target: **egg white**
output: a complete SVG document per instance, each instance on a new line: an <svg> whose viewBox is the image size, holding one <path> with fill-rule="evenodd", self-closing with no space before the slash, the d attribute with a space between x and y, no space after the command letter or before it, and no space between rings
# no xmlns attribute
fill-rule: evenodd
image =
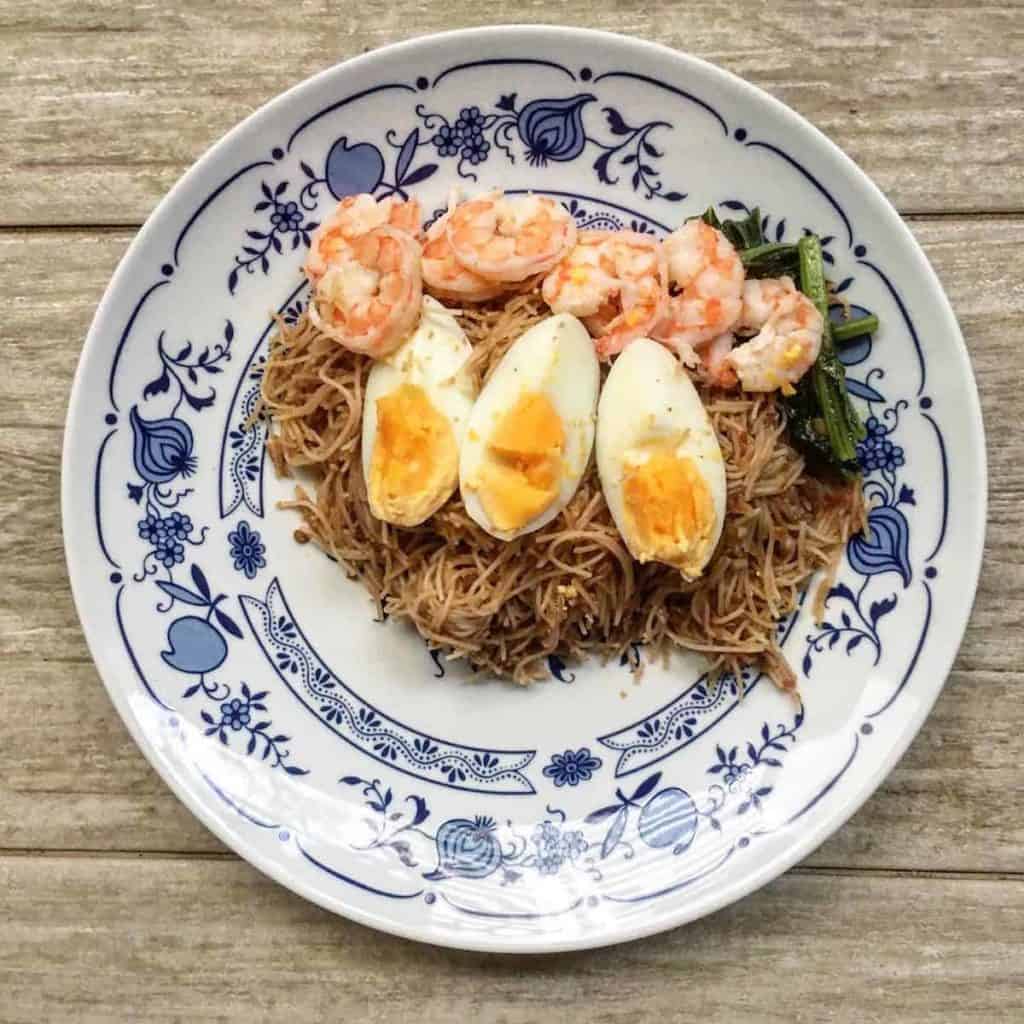
<svg viewBox="0 0 1024 1024"><path fill-rule="evenodd" d="M645 451L660 445L672 445L679 458L691 458L708 487L714 510L714 526L701 571L717 545L724 522L727 494L725 467L718 440L705 408L684 367L668 349L647 338L635 340L616 359L606 379L599 404L596 443L597 465L605 498L619 531L634 557L642 561L647 556L637 538L631 535L630 521L626 515L623 482L627 467L643 460Z"/></svg>
<svg viewBox="0 0 1024 1024"><path fill-rule="evenodd" d="M481 392L473 408L460 459L460 491L468 513L489 534L505 541L540 529L557 516L573 497L587 468L593 446L600 373L593 342L583 324L574 316L562 314L547 318L523 334L508 350ZM499 530L491 521L476 489L477 476L487 457L487 443L493 431L524 393L541 393L547 397L562 422L565 438L563 470L556 499L541 513L516 530Z"/></svg>
<svg viewBox="0 0 1024 1024"><path fill-rule="evenodd" d="M362 462L364 479L369 490L372 461L377 439L378 424L377 401L395 391L405 382L422 389L435 409L450 421L457 447L463 444L477 389L473 379L465 367L473 350L461 327L448 309L431 297L423 296L420 322L410 337L395 351L375 364L369 375L365 393L362 424ZM436 501L429 514L437 510L455 490L456 483Z"/></svg>

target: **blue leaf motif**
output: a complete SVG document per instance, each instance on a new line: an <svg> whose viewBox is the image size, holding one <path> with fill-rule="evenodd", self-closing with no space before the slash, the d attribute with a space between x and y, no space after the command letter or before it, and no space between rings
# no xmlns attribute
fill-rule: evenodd
<svg viewBox="0 0 1024 1024"><path fill-rule="evenodd" d="M156 585L162 590L174 599L195 606L205 607L209 604L208 600L203 598L184 587L169 581L157 580Z"/></svg>
<svg viewBox="0 0 1024 1024"><path fill-rule="evenodd" d="M435 163L429 163L420 166L401 181L401 186L408 187L420 183L430 177L437 169L438 165Z"/></svg>
<svg viewBox="0 0 1024 1024"><path fill-rule="evenodd" d="M854 396L865 400L869 402L884 402L884 398L880 393L870 386L847 375L845 383L847 391Z"/></svg>
<svg viewBox="0 0 1024 1024"><path fill-rule="evenodd" d="M628 808L624 805L614 820L605 837L600 850L600 859L605 859L612 853L622 838L627 823L628 813Z"/></svg>
<svg viewBox="0 0 1024 1024"><path fill-rule="evenodd" d="M899 573L906 587L913 577L909 561L909 527L903 513L897 508L887 505L873 508L869 514L868 521L869 533L855 536L849 543L848 558L853 569L864 576L878 575L893 571Z"/></svg>
<svg viewBox="0 0 1024 1024"><path fill-rule="evenodd" d="M605 107L603 110L607 118L610 130L616 135L622 136L631 134L633 130L624 120L617 110L611 107Z"/></svg>
<svg viewBox="0 0 1024 1024"><path fill-rule="evenodd" d="M414 128L403 142L397 158L395 168L396 184L404 184L406 175L419 142L419 130Z"/></svg>
<svg viewBox="0 0 1024 1024"><path fill-rule="evenodd" d="M205 598L209 600L211 596L211 591L207 579L201 569L198 565L193 564L191 568L191 575L199 593Z"/></svg>
<svg viewBox="0 0 1024 1024"><path fill-rule="evenodd" d="M884 616L888 614L896 607L897 601L896 596L893 595L888 598L879 600L872 603L869 610L869 616L871 621L872 627L876 627L879 620Z"/></svg>
<svg viewBox="0 0 1024 1024"><path fill-rule="evenodd" d="M582 120L582 107L596 99L594 95L585 93L563 99L540 99L532 101L520 111L517 121L518 132L529 153L528 160L534 164L545 164L548 160L561 161L571 161L580 155L587 142Z"/></svg>
<svg viewBox="0 0 1024 1024"><path fill-rule="evenodd" d="M137 405L130 410L130 421L134 435L133 458L136 471L144 480L156 484L168 483L179 476L190 476L196 467L193 455L193 435L188 425L181 420L174 418L146 420L139 415Z"/></svg>

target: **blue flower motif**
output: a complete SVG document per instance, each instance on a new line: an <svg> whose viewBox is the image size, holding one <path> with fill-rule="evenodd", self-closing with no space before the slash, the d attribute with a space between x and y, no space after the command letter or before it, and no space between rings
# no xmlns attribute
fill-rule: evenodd
<svg viewBox="0 0 1024 1024"><path fill-rule="evenodd" d="M865 424L866 438L857 445L858 459L865 473L881 470L893 472L905 464L905 457L903 448L895 444L889 439L890 429L875 416L870 416Z"/></svg>
<svg viewBox="0 0 1024 1024"><path fill-rule="evenodd" d="M903 448L894 444L887 437L870 434L858 445L857 451L859 462L865 473L881 470L892 472L901 467L905 464L905 457Z"/></svg>
<svg viewBox="0 0 1024 1024"><path fill-rule="evenodd" d="M148 421L139 416L137 406L130 410L130 421L134 435L133 458L136 471L147 482L155 484L165 484L179 476L189 477L195 470L196 462L193 456L193 435L187 424L177 418L170 418Z"/></svg>
<svg viewBox="0 0 1024 1024"><path fill-rule="evenodd" d="M260 533L252 530L245 520L239 522L235 530L228 533L228 539L230 546L230 554L236 570L242 572L250 579L255 578L258 570L266 566L265 553L265 546L261 541Z"/></svg>
<svg viewBox="0 0 1024 1024"><path fill-rule="evenodd" d="M155 545L167 536L165 521L153 513L148 513L144 519L138 521L137 526L140 538L148 544Z"/></svg>
<svg viewBox="0 0 1024 1024"><path fill-rule="evenodd" d="M601 759L592 755L588 747L583 747L574 752L568 749L562 754L554 754L550 762L543 770L542 775L552 779L557 787L568 785L574 787L583 782L589 781L593 775L602 765Z"/></svg>
<svg viewBox="0 0 1024 1024"><path fill-rule="evenodd" d="M158 562L168 569L172 569L176 565L184 562L184 545L165 531L157 538L154 548L154 553Z"/></svg>
<svg viewBox="0 0 1024 1024"><path fill-rule="evenodd" d="M745 778L750 771L750 765L743 763L729 765L723 777L723 779L729 791L733 792L737 787L743 783Z"/></svg>
<svg viewBox="0 0 1024 1024"><path fill-rule="evenodd" d="M475 133L465 138L461 151L462 157L474 165L478 165L486 160L491 147L490 143L479 133Z"/></svg>
<svg viewBox="0 0 1024 1024"><path fill-rule="evenodd" d="M236 698L221 704L220 708L222 715L222 724L235 731L239 731L248 725L251 720L251 712L249 702Z"/></svg>
<svg viewBox="0 0 1024 1024"><path fill-rule="evenodd" d="M569 859L574 860L583 855L590 846L582 831L571 831L564 833L561 844L564 855Z"/></svg>
<svg viewBox="0 0 1024 1024"><path fill-rule="evenodd" d="M466 136L473 134L480 135L485 127L485 117L477 106L463 107L455 124L455 131Z"/></svg>
<svg viewBox="0 0 1024 1024"><path fill-rule="evenodd" d="M294 232L301 228L304 217L296 202L290 201L284 203L277 201L270 216L271 223L275 229L288 232Z"/></svg>
<svg viewBox="0 0 1024 1024"><path fill-rule="evenodd" d="M580 155L587 142L582 120L582 108L596 98L591 94L580 94L566 99L537 99L526 105L518 115L517 127L520 137L528 149L528 159L530 163L544 165L548 160L561 161L571 161Z"/></svg>
<svg viewBox="0 0 1024 1024"><path fill-rule="evenodd" d="M536 826L532 835L532 840L536 848L536 863L540 874L553 874L557 873L565 858L565 853L558 828L550 822L546 821Z"/></svg>
<svg viewBox="0 0 1024 1024"><path fill-rule="evenodd" d="M170 536L180 541L184 541L188 539L192 531L193 527L192 521L190 517L177 511L172 511L163 521L163 527Z"/></svg>
<svg viewBox="0 0 1024 1024"><path fill-rule="evenodd" d="M463 141L462 132L447 124L441 124L431 140L437 150L439 155L443 157L453 157L459 150Z"/></svg>

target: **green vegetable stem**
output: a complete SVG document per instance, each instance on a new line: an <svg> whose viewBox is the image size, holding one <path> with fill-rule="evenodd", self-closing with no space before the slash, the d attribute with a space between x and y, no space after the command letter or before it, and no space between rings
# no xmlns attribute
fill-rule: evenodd
<svg viewBox="0 0 1024 1024"><path fill-rule="evenodd" d="M823 317L824 325L821 349L814 365L797 386L797 394L787 401L793 436L799 441L805 439L811 431L828 441L829 463L847 477L858 473L856 443L866 435L863 426L846 389L844 367L837 357L833 337L833 328L828 316L828 295L820 242L815 235L806 235L798 243L800 288L814 304ZM812 450L815 455L823 455L823 445L815 443ZM809 422L803 422L812 408L816 414Z"/></svg>
<svg viewBox="0 0 1024 1024"><path fill-rule="evenodd" d="M879 321L876 315L869 315L864 317L832 325L832 331L833 341L836 346L842 347L863 336L871 334L878 330Z"/></svg>
<svg viewBox="0 0 1024 1024"><path fill-rule="evenodd" d="M721 231L740 254L748 278L772 278L787 275L798 281L801 291L816 305L824 320L822 346L816 362L796 386L795 393L782 399L791 441L817 464L826 466L849 478L859 475L856 445L866 434L846 388L845 369L836 354L836 346L847 344L878 329L879 319L872 315L840 324L832 324L829 318L828 291L820 242L816 235L805 235L797 244L767 242L762 231L760 210L754 207L743 220L721 220L712 206L700 216L704 222Z"/></svg>

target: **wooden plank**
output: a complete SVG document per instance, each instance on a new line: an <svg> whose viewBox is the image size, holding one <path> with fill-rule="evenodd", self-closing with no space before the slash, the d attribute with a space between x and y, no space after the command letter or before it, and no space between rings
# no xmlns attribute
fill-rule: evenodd
<svg viewBox="0 0 1024 1024"><path fill-rule="evenodd" d="M8 576L0 600L0 655L4 656L6 686L0 687L0 721L5 722L7 770L0 779L0 835L10 848L214 851L221 845L184 810L142 759L119 722L89 661L67 586L58 516L60 429L65 394L93 302L130 234L66 232L0 233L0 269L21 266L25 289L8 316L5 342L13 356L0 383L0 408L15 411L0 431L0 458L8 471L0 479L0 559ZM1024 222L1017 220L962 221L945 218L913 225L948 287L971 347L989 424L991 492L988 552L975 612L953 677L925 730L876 798L812 858L811 863L838 866L1013 870L1024 869L1024 800L1013 760L1000 755L1024 727L1018 702L1024 641L1018 627L1024 615L1024 553L1018 523L1024 480L1018 435L998 428L1016 402L1021 379L1015 347L1024 295L1013 257L1024 241ZM46 268L55 268L55 287L44 284Z"/></svg>
<svg viewBox="0 0 1024 1024"><path fill-rule="evenodd" d="M177 800L143 758L117 716L92 664L6 659L6 684L0 688L0 722L4 723L5 770L0 777L0 849L109 850L196 853L222 852L225 848ZM1011 749L1024 726L1018 699L1021 673L956 670L910 751L867 805L808 860L808 864L838 868L911 869L1024 872L1024 781L1014 760L994 753Z"/></svg>
<svg viewBox="0 0 1024 1024"><path fill-rule="evenodd" d="M68 1018L82 1024L118 1022L242 1021L287 1014L291 1020L417 1021L421 1024L446 1024L458 1020L526 1024L549 1019L552 1005L563 1019L619 1024L641 1020L680 1021L740 1019L782 1005L786 1021L846 1024L957 1022L987 1024L1020 1020L1024 979L1024 882L957 878L837 877L827 873L794 873L740 903L693 925L624 946L561 956L498 957L428 948L371 931L320 911L237 862L49 857L0 859L0 989L5 993L0 1019L12 1023Z"/></svg>
<svg viewBox="0 0 1024 1024"><path fill-rule="evenodd" d="M555 7L535 0L463 0L454 19L423 0L369 0L353 5L254 5L246 0L148 5L83 4L74 0L8 0L0 13L0 120L5 125L0 176L5 201L0 224L138 223L205 149L254 108L317 70L380 45L444 28L526 20L584 25L633 34L708 58L765 88L803 114L845 148L906 212L1024 210L1024 136L1016 130L1024 109L1020 56L1024 51L1024 21L1016 4L966 8L960 0L903 4L878 1L857 5L815 0L796 6L689 2L683 16L672 0L595 5L588 0L570 0Z"/></svg>
<svg viewBox="0 0 1024 1024"><path fill-rule="evenodd" d="M65 581L58 517L60 438L70 384L91 315L105 284L130 239L130 232L43 231L39 232L0 232L0 282L19 281L5 318L4 345L9 357L0 382L0 455L8 471L0 480L0 553L8 570L8 584L0 596L0 655L27 654L44 649L51 658L87 658ZM941 276L960 319L971 352L987 423L990 478L989 564L972 627L976 642L965 647L966 668L1010 670L1020 665L1018 624L1024 583L1024 542L1016 525L1020 500L1024 495L1024 467L1018 434L998 427L1016 405L1024 373L1017 353L1024 293L1016 258L1024 244L1024 219L965 220L944 218L913 222L912 227Z"/></svg>
<svg viewBox="0 0 1024 1024"><path fill-rule="evenodd" d="M99 301L134 232L123 230L111 231L0 231L0 294L5 295L4 346L9 356L4 374L0 375L0 429L6 430L14 426L36 426L59 431L63 424L71 382L84 340ZM45 450L59 453L60 439L57 435Z"/></svg>

